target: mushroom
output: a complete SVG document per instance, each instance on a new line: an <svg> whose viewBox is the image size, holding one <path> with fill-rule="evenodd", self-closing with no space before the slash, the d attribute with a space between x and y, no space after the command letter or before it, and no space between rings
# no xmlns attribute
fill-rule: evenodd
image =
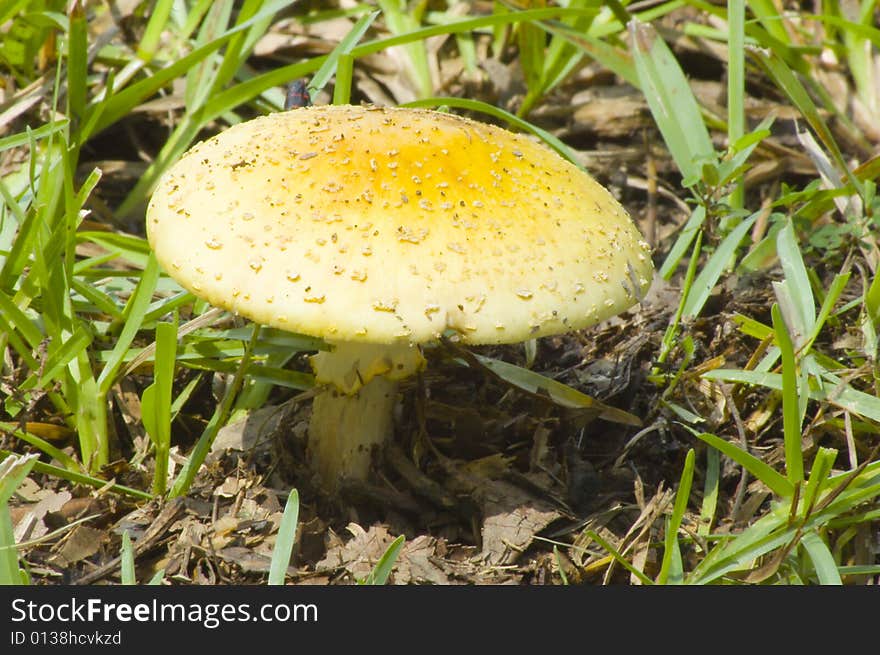
<svg viewBox="0 0 880 655"><path fill-rule="evenodd" d="M635 304L649 286L653 270L649 247L621 205L588 174L531 138L466 118L430 110L364 106L309 106L264 116L238 124L193 147L164 175L149 203L146 226L149 241L164 269L186 289L213 304L275 328L321 337L331 348L310 358L320 392L314 399L308 439L308 454L325 488L332 491L343 478L367 478L373 449L393 432L393 409L399 382L425 366L420 345L451 333L463 344L505 344L576 330L614 315Z"/></svg>

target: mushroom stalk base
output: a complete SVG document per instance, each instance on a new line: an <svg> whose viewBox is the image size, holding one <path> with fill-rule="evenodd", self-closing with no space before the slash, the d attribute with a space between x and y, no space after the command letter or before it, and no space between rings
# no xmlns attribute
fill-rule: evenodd
<svg viewBox="0 0 880 655"><path fill-rule="evenodd" d="M382 444L393 432L393 409L399 383L378 375L353 394L342 392L330 385L314 399L309 430L309 451L313 469L319 474L322 486L331 491L335 489L343 478L365 480L369 471L373 447Z"/></svg>

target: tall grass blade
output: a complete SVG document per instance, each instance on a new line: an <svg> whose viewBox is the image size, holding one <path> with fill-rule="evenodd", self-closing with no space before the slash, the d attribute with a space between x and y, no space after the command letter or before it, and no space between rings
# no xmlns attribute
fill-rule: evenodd
<svg viewBox="0 0 880 655"><path fill-rule="evenodd" d="M283 585L292 554L297 532L299 511L299 497L297 489L291 489L286 502L273 551L268 578L268 585Z"/></svg>
<svg viewBox="0 0 880 655"><path fill-rule="evenodd" d="M676 494L672 513L667 522L663 558L657 580L657 584L680 584L684 578L682 567L681 555L678 540L678 533L688 504L693 477L695 462L695 451L691 448L687 454Z"/></svg>
<svg viewBox="0 0 880 655"><path fill-rule="evenodd" d="M633 56L641 88L656 123L672 156L686 181L699 179L702 161L714 156L715 151L698 105L680 65L671 51L652 26L633 18L628 26L633 46Z"/></svg>
<svg viewBox="0 0 880 655"><path fill-rule="evenodd" d="M788 480L794 485L798 484L804 480L804 470L802 448L802 419L800 408L798 386L798 376L794 352L794 347L782 317L778 304L774 303L771 309L773 324L776 335L776 341L780 351L782 363L782 385L784 438L786 470Z"/></svg>
<svg viewBox="0 0 880 655"><path fill-rule="evenodd" d="M373 569L363 581L359 581L359 584L366 585L382 585L386 584L403 546L405 542L405 535L400 535L391 543Z"/></svg>
<svg viewBox="0 0 880 655"><path fill-rule="evenodd" d="M15 585L24 583L23 573L20 569L11 515L8 506L8 501L37 461L37 455L28 455L24 456L12 455L0 461L0 585Z"/></svg>

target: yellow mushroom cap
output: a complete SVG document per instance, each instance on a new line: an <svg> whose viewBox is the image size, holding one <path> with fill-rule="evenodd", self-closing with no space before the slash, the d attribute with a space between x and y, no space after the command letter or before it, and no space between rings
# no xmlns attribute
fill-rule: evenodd
<svg viewBox="0 0 880 655"><path fill-rule="evenodd" d="M162 178L147 209L147 236L161 264L182 286L216 306L231 310L265 325L331 339L364 343L427 342L453 328L467 344L510 343L585 327L616 314L634 304L649 285L653 271L649 247L619 203L589 175L530 138L459 116L418 109L342 106L313 106L264 116L234 126L189 150Z"/></svg>

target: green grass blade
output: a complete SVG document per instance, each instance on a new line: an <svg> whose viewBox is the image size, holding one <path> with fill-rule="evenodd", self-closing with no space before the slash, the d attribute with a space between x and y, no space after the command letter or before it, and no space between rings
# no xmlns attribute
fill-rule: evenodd
<svg viewBox="0 0 880 655"><path fill-rule="evenodd" d="M141 490L109 482L105 479L95 477L73 470L69 470L38 461L34 464L33 471L68 481L74 484L88 486L100 490L105 490L139 500L151 500L151 495ZM7 450L0 449L0 462L15 454Z"/></svg>
<svg viewBox="0 0 880 655"><path fill-rule="evenodd" d="M804 548L813 564L819 583L823 585L834 585L839 586L843 584L837 565L831 552L826 544L815 531L810 531L802 535L801 542Z"/></svg>
<svg viewBox="0 0 880 655"><path fill-rule="evenodd" d="M98 385L102 392L106 393L113 384L116 374L122 365L126 353L135 336L141 327L144 316L152 298L159 276L159 268L158 261L151 255L145 268L142 273L135 290L128 302L124 311L125 321L109 357L98 378Z"/></svg>
<svg viewBox="0 0 880 655"><path fill-rule="evenodd" d="M460 108L483 113L508 122L511 126L541 138L545 143L566 159L580 168L581 166L574 152L558 138L546 131L502 109L484 102L465 98L447 97L433 97L400 104L404 107L433 107L444 106Z"/></svg>
<svg viewBox="0 0 880 655"><path fill-rule="evenodd" d="M784 440L787 478L794 485L804 481L804 470L802 448L802 438L800 406L798 388L798 378L793 345L783 320L778 304L774 303L771 309L771 313L778 346L780 350L782 363L782 385Z"/></svg>
<svg viewBox="0 0 880 655"><path fill-rule="evenodd" d="M829 485L829 479L833 466L838 454L837 449L819 447L814 457L808 479L804 489L802 504L805 512L810 512L813 508L822 493Z"/></svg>
<svg viewBox="0 0 880 655"><path fill-rule="evenodd" d="M785 93L794 105L800 112L831 155L838 169L846 178L859 195L865 198L862 184L855 176L848 165L830 129L807 91L790 68L778 55L758 49L753 49L749 52L775 83L777 87Z"/></svg>
<svg viewBox="0 0 880 655"><path fill-rule="evenodd" d="M291 489L286 502L273 551L268 578L268 585L283 585L288 567L290 563L298 525L299 507L299 497L297 489Z"/></svg>
<svg viewBox="0 0 880 655"><path fill-rule="evenodd" d="M675 272L680 262L701 230L706 218L706 209L704 205L699 205L694 208L685 225L679 230L679 235L666 257L658 272L661 278L668 281Z"/></svg>
<svg viewBox="0 0 880 655"><path fill-rule="evenodd" d="M400 535L390 544L371 572L363 581L359 581L360 584L367 585L384 585L390 575L402 548L405 542L405 535Z"/></svg>
<svg viewBox="0 0 880 655"><path fill-rule="evenodd" d="M259 338L260 326L256 324L252 325L253 335L249 344L237 366L231 383L228 387L220 404L218 404L212 416L178 475L169 493L169 497L174 498L187 493L198 471L208 454L218 432L228 419L235 399L241 389L244 381L244 377L250 363L253 349Z"/></svg>
<svg viewBox="0 0 880 655"><path fill-rule="evenodd" d="M347 34L326 58L321 66L314 75L308 85L309 92L313 95L322 90L337 71L339 60L344 55L350 56L353 64L352 50L357 46L361 39L380 13L379 11L374 11L358 19ZM334 100L334 104L344 104L339 102ZM337 76L337 87L340 81Z"/></svg>
<svg viewBox="0 0 880 655"><path fill-rule="evenodd" d="M129 530L124 530L122 537L120 553L121 561L121 568L120 572L122 585L137 585L135 570L135 566L134 555Z"/></svg>
<svg viewBox="0 0 880 655"><path fill-rule="evenodd" d="M811 386L809 393L809 399L816 401L826 401L853 413L880 422L880 398L874 395L859 391L841 383L827 372L824 376L831 387L820 388ZM761 371L749 371L729 369L717 369L703 374L703 378L721 380L752 385L763 386L781 391L783 388L782 375Z"/></svg>
<svg viewBox="0 0 880 655"><path fill-rule="evenodd" d="M593 530L586 530L585 534L610 554L613 559L638 579L642 585L648 586L652 586L656 583L643 572L636 568L616 549L606 540Z"/></svg>
<svg viewBox="0 0 880 655"><path fill-rule="evenodd" d="M22 584L23 578L19 563L14 534L14 529L8 505L8 501L37 461L37 455L22 456L14 455L0 461L0 585L15 585Z"/></svg>
<svg viewBox="0 0 880 655"><path fill-rule="evenodd" d="M338 59L336 76L333 97L333 104L340 105L345 104L349 104L351 95L351 90L353 79L353 66L354 58L349 54L343 54Z"/></svg>
<svg viewBox="0 0 880 655"><path fill-rule="evenodd" d="M728 104L728 142L732 144L736 143L745 135L745 109L744 105L745 87L745 53L744 48L745 0L731 0L728 4L728 57L727 80ZM729 204L735 209L742 208L744 204L745 190L742 176L739 176L729 197Z"/></svg>
<svg viewBox="0 0 880 655"><path fill-rule="evenodd" d="M36 448L55 460L69 470L74 471L78 470L79 466L75 459L62 450L53 445L49 442L39 437L24 430L20 430L16 424L5 422L0 422L0 430L15 438Z"/></svg>
<svg viewBox="0 0 880 655"><path fill-rule="evenodd" d="M672 513L667 524L666 531L663 557L660 571L657 578L657 584L680 584L683 580L683 575L680 551L678 543L678 532L686 510L691 488L695 463L695 453L693 449L688 450L676 494Z"/></svg>
<svg viewBox="0 0 880 655"><path fill-rule="evenodd" d="M652 26L633 19L628 27L632 39L634 60L641 88L656 123L672 156L686 181L699 179L702 161L715 155L715 151L698 105L685 76L672 52Z"/></svg>
<svg viewBox="0 0 880 655"><path fill-rule="evenodd" d="M720 451L714 448L706 450L706 468L703 493L703 498L700 515L700 523L697 533L705 538L711 531L717 509L720 489Z"/></svg>
<svg viewBox="0 0 880 655"><path fill-rule="evenodd" d="M777 495L784 498L792 496L794 492L794 486L790 481L764 462L739 447L712 434L694 432L697 437L741 465L750 473L764 484Z"/></svg>
<svg viewBox="0 0 880 655"><path fill-rule="evenodd" d="M685 319L695 318L701 312L713 289L733 259L737 249L758 216L756 213L741 222L727 234L704 266L691 287L682 314Z"/></svg>
<svg viewBox="0 0 880 655"><path fill-rule="evenodd" d="M637 427L641 425L641 421L636 417L624 411L605 404L567 385L528 369L500 360L471 353L471 355L480 366L484 367L504 381L526 392L548 398L558 405L572 409L595 410L600 417L607 420Z"/></svg>
<svg viewBox="0 0 880 655"><path fill-rule="evenodd" d="M88 86L87 78L88 72L88 26L83 3L73 2L70 6L69 25L67 37L67 88L68 114L73 126L77 126L84 116L87 98Z"/></svg>
<svg viewBox="0 0 880 655"><path fill-rule="evenodd" d="M433 94L433 83L425 40L418 39L403 46L409 66L409 72L415 85L417 97L425 98ZM385 24L394 35L404 35L419 31L419 22L411 7L407 7L407 0L376 0L382 10Z"/></svg>
<svg viewBox="0 0 880 655"><path fill-rule="evenodd" d="M158 0L152 4L151 15L137 49L137 56L145 62L150 62L156 53L162 34L167 28L168 19L170 15L174 0Z"/></svg>
<svg viewBox="0 0 880 655"><path fill-rule="evenodd" d="M170 447L171 442L172 394L177 346L177 323L176 315L172 323L159 323L156 327L156 351L154 367L154 382L144 390L141 402L142 406L142 420L145 428L152 441L155 451L154 459L155 465L152 489L154 494L161 495L165 493L167 483Z"/></svg>
<svg viewBox="0 0 880 655"><path fill-rule="evenodd" d="M780 231L777 236L777 251L784 274L787 287L794 311L788 326L797 330L797 336L794 341L798 347L802 346L808 335L812 333L816 322L815 301L807 272L801 253L801 249L794 232L793 224L789 221ZM783 310L783 315L788 315Z"/></svg>

